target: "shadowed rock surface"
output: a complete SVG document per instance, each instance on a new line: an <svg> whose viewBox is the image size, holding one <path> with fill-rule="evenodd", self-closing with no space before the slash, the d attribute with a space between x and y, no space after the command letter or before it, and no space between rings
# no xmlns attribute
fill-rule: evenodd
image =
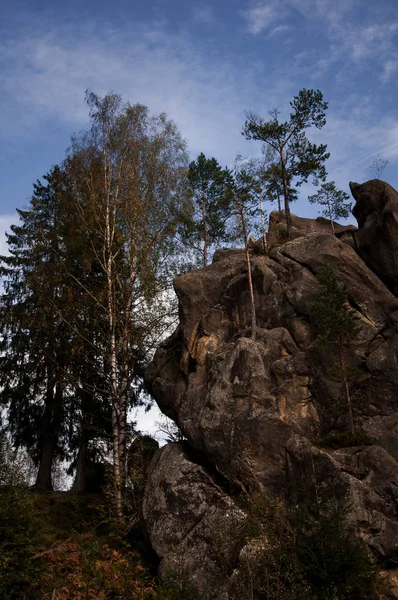
<svg viewBox="0 0 398 600"><path fill-rule="evenodd" d="M357 219L359 228L354 235L358 253L366 263L396 295L398 291L398 192L388 184L378 179L374 179L363 184L350 182L350 188L356 203L353 209L353 214Z"/></svg>
<svg viewBox="0 0 398 600"><path fill-rule="evenodd" d="M156 456L149 470L147 488L143 506L143 513L148 525L148 531L154 549L162 559L159 574L165 578L187 588L187 595L192 590L201 597L212 599L228 599L228 580L225 576L220 559L221 553L225 563L236 551L239 530L243 527L246 516L204 468L191 460L181 444L172 443L161 449Z"/></svg>
<svg viewBox="0 0 398 600"><path fill-rule="evenodd" d="M224 520L241 515L233 496L220 491L206 468L207 463L236 489L282 498L293 508L299 502L298 489L310 496L319 482L328 488L332 497L347 505L347 522L366 543L377 560L384 564L392 583L398 558L398 435L398 339L397 334L398 300L352 247L352 233L357 240L366 219L358 218L360 229L335 227L339 236L330 235L324 221L293 218L294 239L281 243L281 220L275 216L271 229L269 255L258 254L259 243L254 244L251 259L258 328L255 341L250 338L250 301L244 252L240 250L217 250L211 266L180 276L174 282L179 301L180 324L176 332L161 345L146 373L147 385L164 413L177 422L197 456L204 457L200 465L177 446L163 448L152 462L145 500L145 515L151 542L162 561L161 572L166 579L176 566L176 548L204 598L228 598L228 587L237 575L220 571L212 559L217 527L223 529ZM343 384L333 368L338 362L337 351L318 345L312 306L318 286L316 275L323 264L329 263L337 277L346 285L348 302L356 314L361 328L347 355L355 426L372 438L366 445L335 449L319 448L314 443L319 436L348 430L347 406L342 402ZM373 182L369 182L370 189L385 192ZM300 509L305 515L305 502Z"/></svg>

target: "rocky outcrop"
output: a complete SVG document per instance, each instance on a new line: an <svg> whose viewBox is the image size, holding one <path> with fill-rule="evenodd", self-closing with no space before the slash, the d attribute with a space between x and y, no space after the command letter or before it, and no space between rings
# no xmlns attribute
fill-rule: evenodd
<svg viewBox="0 0 398 600"><path fill-rule="evenodd" d="M161 560L159 574L167 581L175 582L185 593L184 597L216 599L228 599L228 579L225 575L225 565L229 564L238 551L239 533L243 528L246 518L245 514L226 493L206 469L191 460L182 445L174 443L162 448L151 465L143 507L144 516L148 524L148 532L154 548Z"/></svg>
<svg viewBox="0 0 398 600"><path fill-rule="evenodd" d="M347 507L347 523L365 542L375 557L391 571L397 563L398 417L398 300L351 246L358 233L352 227L340 230L340 238L329 233L322 222L293 218L295 238L286 242L279 236L278 219L274 220L274 236L268 255L261 253L261 244L253 245L251 260L257 319L256 339L251 339L251 312L245 256L242 250L220 250L209 267L177 277L174 285L179 299L180 326L160 347L146 373L148 386L163 412L177 422L199 461L173 445L161 450L152 464L144 508L151 541L162 561L161 573L166 578L175 568L180 556L204 598L234 598L231 590L245 555L251 552L247 539L235 556L235 570L221 570L211 558L219 529L229 530L229 516L238 523L246 519L231 495L220 489L213 475L217 472L232 488L275 498L283 497L290 507L297 507L299 488L310 497L318 484L328 489L331 496ZM346 355L355 425L367 444L333 449L319 446L317 439L330 433L348 430L347 406L342 401L343 383L336 370L337 350L320 346L312 308L318 285L316 275L326 262L347 289L347 302L358 317L359 332ZM302 503L302 513L312 508ZM209 595L214 586L216 595Z"/></svg>
<svg viewBox="0 0 398 600"><path fill-rule="evenodd" d="M290 239L294 239L312 233L331 233L331 225L330 220L323 217L319 217L315 219L304 218L291 214L292 228ZM286 219L284 211L279 212L272 212L269 221L269 231L267 237L269 247L273 247L287 241L287 236ZM337 238L354 247L353 235L357 228L352 225L342 225L334 222L335 234Z"/></svg>
<svg viewBox="0 0 398 600"><path fill-rule="evenodd" d="M359 228L354 234L357 250L359 254L365 262L396 295L398 291L398 193L388 183L375 179L362 184L350 182L350 189L356 201L353 212L358 222Z"/></svg>

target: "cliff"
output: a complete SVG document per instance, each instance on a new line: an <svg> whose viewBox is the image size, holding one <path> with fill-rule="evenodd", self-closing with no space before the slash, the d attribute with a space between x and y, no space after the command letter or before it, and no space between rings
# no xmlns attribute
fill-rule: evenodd
<svg viewBox="0 0 398 600"><path fill-rule="evenodd" d="M323 520L343 524L349 538L361 540L378 565L387 584L380 597L398 598L396 580L398 553L398 335L398 298L394 295L398 272L394 250L398 194L390 186L376 180L362 184L351 184L359 228L336 226L336 237L330 234L326 220L293 218L293 240L283 241L283 215L274 213L270 221L268 254L263 253L261 243L253 244L251 259L257 321L256 340L250 337L251 308L244 250L218 250L210 266L181 276L174 281L179 301L180 327L159 348L145 375L149 388L161 410L178 424L188 442L166 446L157 453L150 468L144 503L144 514L151 543L161 560L160 574L165 579L186 577L196 599L201 598L312 597L310 587L304 595L302 574L291 575L290 596L246 596L248 581L255 571L264 572L265 556L282 550L294 532L305 537L301 547L309 546L304 523L311 519L313 528ZM346 350L346 361L356 434L348 436L349 423L342 378L335 366L338 362L337 350L321 344L312 306L319 286L316 274L327 263L347 291L347 301L357 317L358 334ZM254 512L241 500L245 497L268 504L259 530L247 532ZM263 522L284 522L278 539ZM376 597L360 593L350 597Z"/></svg>

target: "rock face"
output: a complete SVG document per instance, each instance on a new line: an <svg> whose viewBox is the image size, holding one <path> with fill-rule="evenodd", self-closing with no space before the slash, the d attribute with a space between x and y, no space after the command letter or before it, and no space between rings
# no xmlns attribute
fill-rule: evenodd
<svg viewBox="0 0 398 600"><path fill-rule="evenodd" d="M315 219L304 218L291 214L292 224L292 228L291 239L297 238L310 233L331 233L331 225L329 220L323 217L319 217ZM271 248L287 240L287 233L285 213L282 211L280 212L272 212L270 216L269 222L268 243ZM344 226L337 223L334 223L336 237L354 247L353 235L357 228L352 225L348 225Z"/></svg>
<svg viewBox="0 0 398 600"><path fill-rule="evenodd" d="M176 278L175 289L179 299L180 324L176 332L160 347L146 373L147 384L163 412L178 423L200 463L178 446L163 447L152 462L144 507L151 543L161 559L161 575L167 579L176 568L179 556L203 598L232 598L231 586L240 570L238 558L234 570L222 570L212 557L219 529L229 530L230 519L238 525L246 519L233 498L216 484L217 474L234 489L285 499L288 505L297 506L297 489L313 490L316 481L331 489L336 499L348 505L347 520L365 542L375 557L393 571L398 559L398 361L398 300L351 246L353 227L341 231L340 239L330 234L320 222L294 218L295 239L281 243L275 218L273 243L268 255L255 253L262 245L254 244L251 260L258 328L255 341L250 338L250 300L245 258L242 250L217 250L212 265ZM318 286L316 275L323 264L330 264L335 275L346 285L348 302L357 315L360 329L345 358L351 373L350 390L356 428L371 437L367 444L333 450L317 447L314 440L330 432L347 431L347 408L342 402L343 380L336 375L337 351L319 347L312 306ZM360 239L360 231L366 220L362 209L355 240ZM244 557L247 545L234 555ZM358 192L357 207L363 192Z"/></svg>
<svg viewBox="0 0 398 600"><path fill-rule="evenodd" d="M182 446L174 443L166 446L160 450L152 464L148 476L147 488L143 506L144 517L148 524L148 530L154 549L162 559L160 573L166 579L173 580L186 591L185 597L195 592L196 597L205 597L211 599L228 599L228 581L223 570L223 564L227 563L236 551L239 530L243 527L246 517L205 469L191 460Z"/></svg>
<svg viewBox="0 0 398 600"><path fill-rule="evenodd" d="M362 184L350 183L351 192L356 201L353 212L358 222L359 228L354 235L358 253L367 264L396 295L398 291L398 194L388 183L375 179Z"/></svg>

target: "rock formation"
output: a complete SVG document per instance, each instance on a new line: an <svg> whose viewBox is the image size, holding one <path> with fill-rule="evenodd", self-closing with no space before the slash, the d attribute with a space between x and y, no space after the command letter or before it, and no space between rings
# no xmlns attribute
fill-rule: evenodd
<svg viewBox="0 0 398 600"><path fill-rule="evenodd" d="M396 295L398 290L398 194L390 185L376 178L361 185L350 181L350 189L356 201L353 212L358 222L359 228L354 235L358 253L366 263Z"/></svg>
<svg viewBox="0 0 398 600"><path fill-rule="evenodd" d="M180 325L175 333L161 345L146 373L148 386L163 412L179 425L189 445L169 445L159 451L151 464L143 508L151 542L161 560L161 574L166 579L184 571L202 599L244 598L234 591L247 557L257 553L258 545L243 535L238 549L232 530L240 531L247 515L236 501L236 490L282 500L286 506L298 507L300 490L309 499L321 484L332 498L345 507L347 523L366 543L376 560L384 565L389 583L393 585L398 557L398 338L397 334L398 300L382 281L381 272L375 266L375 254L365 249L361 229L370 227L379 213L396 214L392 187L387 203L383 199L387 189L373 181L361 186L352 184L359 229L337 227L337 237L330 234L322 220L293 218L294 240L284 241L279 214L271 218L269 255L261 254L261 244L253 244L251 260L257 319L257 339L250 339L250 300L244 250L218 250L210 266L178 277L174 283L179 302ZM347 411L342 399L342 380L336 373L337 352L320 345L312 308L318 285L317 272L326 262L346 288L348 303L358 316L359 332L347 354L355 426L366 442L329 449L316 441L323 436L347 431ZM364 194L372 194L372 206L365 207ZM388 283L398 274L391 263ZM217 551L230 567L222 568ZM302 516L312 508L300 504ZM398 590L388 597L398 598Z"/></svg>

